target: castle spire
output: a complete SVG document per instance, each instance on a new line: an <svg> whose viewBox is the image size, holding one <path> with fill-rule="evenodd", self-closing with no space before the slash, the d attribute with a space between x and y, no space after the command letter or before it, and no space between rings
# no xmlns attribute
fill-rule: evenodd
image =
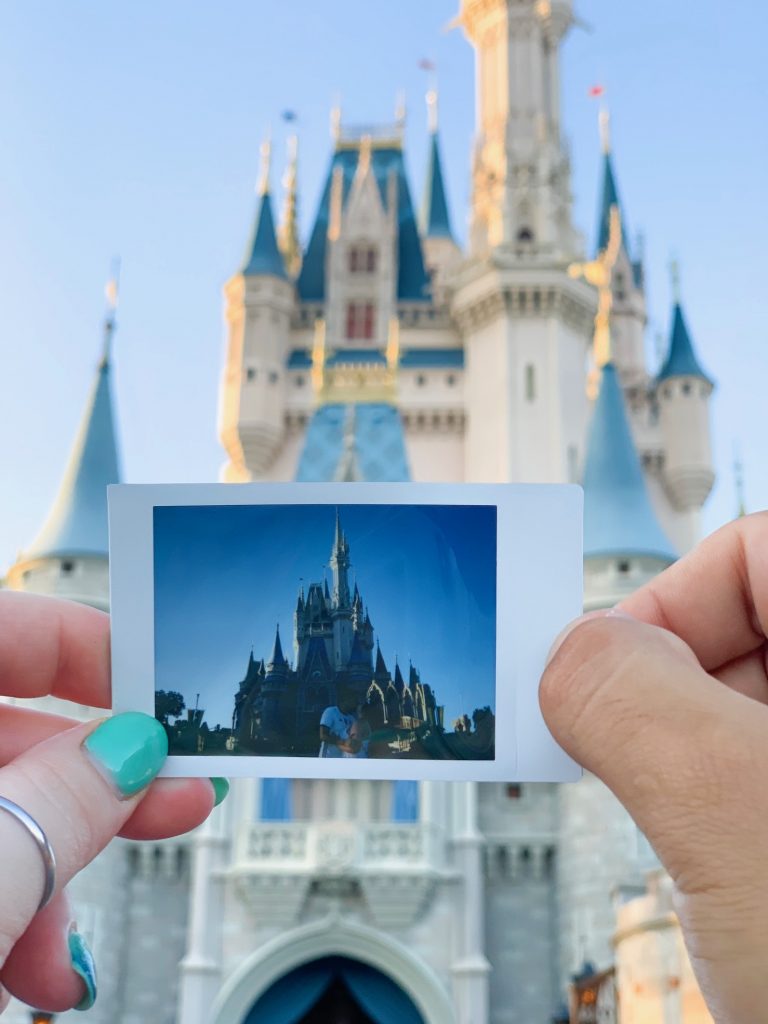
<svg viewBox="0 0 768 1024"><path fill-rule="evenodd" d="M452 233L444 183L438 139L438 95L436 85L428 91L427 98L430 139L430 151L426 185L422 210L422 232L426 238L434 237L453 238Z"/></svg>
<svg viewBox="0 0 768 1024"><path fill-rule="evenodd" d="M659 381L675 377L697 377L712 385L712 380L702 369L695 352L681 304L679 266L677 261L672 261L670 268L673 297L673 314L669 345L666 358L658 374Z"/></svg>
<svg viewBox="0 0 768 1024"><path fill-rule="evenodd" d="M115 328L116 283L108 286L108 308L105 320L102 354L91 390L55 501L41 530L23 556L24 560L82 555L108 557L107 486L121 481L110 376L111 370L111 344Z"/></svg>
<svg viewBox="0 0 768 1024"><path fill-rule="evenodd" d="M649 497L643 472L627 418L622 391L616 370L612 363L606 363L602 370L599 393L589 431L584 478L584 559L597 557L648 556L667 562L673 562L677 555L658 522Z"/></svg>
<svg viewBox="0 0 768 1024"><path fill-rule="evenodd" d="M596 248L597 255L607 248L609 243L612 211L617 211L621 224L621 239L625 250L629 252L625 225L613 165L609 131L609 115L607 109L601 108L599 114L599 125L602 151L603 155L603 172L602 189L599 206Z"/></svg>
<svg viewBox="0 0 768 1024"><path fill-rule="evenodd" d="M276 628L275 640L272 653L267 665L269 671L276 669L282 669L287 667L287 662L284 656L281 643L279 628L279 623Z"/></svg>
<svg viewBox="0 0 768 1024"><path fill-rule="evenodd" d="M350 604L350 593L348 575L350 565L349 554L349 546L341 527L339 510L337 506L334 539L330 562L333 574L333 596L335 608L348 608Z"/></svg>
<svg viewBox="0 0 768 1024"><path fill-rule="evenodd" d="M261 145L261 171L257 192L260 198L252 238L247 249L245 262L240 273L247 276L269 275L285 279L287 276L284 262L277 243L270 193L271 142L268 137Z"/></svg>
<svg viewBox="0 0 768 1024"><path fill-rule="evenodd" d="M302 255L298 229L298 136L294 133L288 138L288 162L283 184L285 191L282 220L278 232L279 247L283 255L288 272L291 277L297 277L301 267Z"/></svg>

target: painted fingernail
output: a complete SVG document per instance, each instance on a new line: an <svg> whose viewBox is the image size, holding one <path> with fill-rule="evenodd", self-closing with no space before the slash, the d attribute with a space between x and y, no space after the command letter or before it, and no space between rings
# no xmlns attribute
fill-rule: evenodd
<svg viewBox="0 0 768 1024"><path fill-rule="evenodd" d="M218 777L210 779L215 795L215 800L214 807L215 807L222 803L228 794L230 787L230 782L225 778Z"/></svg>
<svg viewBox="0 0 768 1024"><path fill-rule="evenodd" d="M585 622L595 618L612 618L631 619L634 617L616 607L608 609L602 609L589 612L570 622L556 637L550 649L545 662L545 667L551 662L555 655L571 632Z"/></svg>
<svg viewBox="0 0 768 1024"><path fill-rule="evenodd" d="M158 773L168 753L168 739L164 727L152 716L137 712L127 712L105 720L84 741L84 748L99 769L117 789L123 798L128 798L147 786Z"/></svg>
<svg viewBox="0 0 768 1024"><path fill-rule="evenodd" d="M85 993L81 1001L73 1008L80 1011L88 1010L94 1005L97 994L97 981L95 965L91 950L83 936L73 927L70 931L68 939L68 946L73 970L83 980L85 987Z"/></svg>

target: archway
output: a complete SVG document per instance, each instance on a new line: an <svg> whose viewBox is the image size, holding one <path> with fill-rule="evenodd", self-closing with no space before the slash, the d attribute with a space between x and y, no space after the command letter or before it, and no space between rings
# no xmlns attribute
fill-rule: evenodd
<svg viewBox="0 0 768 1024"><path fill-rule="evenodd" d="M367 926L345 920L334 914L324 919L285 932L259 947L228 977L214 1002L209 1019L212 1024L243 1024L260 998L282 978L304 965L330 957L339 957L373 968L405 993L421 1017L423 1024L456 1024L455 1010L447 987L418 955L395 939Z"/></svg>
<svg viewBox="0 0 768 1024"><path fill-rule="evenodd" d="M336 1024L425 1024L423 1017L407 994L395 982L380 971L355 959L336 956L328 956L301 965L278 980L259 997L242 1024L327 1024L332 1021Z"/></svg>

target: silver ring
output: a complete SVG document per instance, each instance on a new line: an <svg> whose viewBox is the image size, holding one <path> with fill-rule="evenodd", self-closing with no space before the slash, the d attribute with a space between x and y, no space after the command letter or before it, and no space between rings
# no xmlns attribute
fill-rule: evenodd
<svg viewBox="0 0 768 1024"><path fill-rule="evenodd" d="M36 843L42 856L45 875L43 893L36 912L42 910L50 901L53 895L55 887L56 866L54 853L46 834L34 818L18 805L0 795L0 810L6 811L22 824Z"/></svg>

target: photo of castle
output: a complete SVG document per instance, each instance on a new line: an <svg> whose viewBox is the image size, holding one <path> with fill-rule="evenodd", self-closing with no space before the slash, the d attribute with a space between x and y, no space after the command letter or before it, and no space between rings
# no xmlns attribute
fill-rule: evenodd
<svg viewBox="0 0 768 1024"><path fill-rule="evenodd" d="M155 510L156 604L156 714L168 730L171 754L463 760L489 760L495 757L495 508L486 506L346 506L303 505L226 507L160 507ZM257 659L252 648L232 704L230 679L218 669L221 648L237 649L233 635L215 622L229 623L228 603L242 607L241 586L232 576L241 575L250 590L251 562L245 551L250 536L258 536L251 558L259 565L261 592L282 592L292 572L281 555L291 537L304 537L303 551L324 552L322 537L332 543L322 579L305 585L301 577L293 613L293 644L286 653L278 619L268 657ZM359 538L361 580L366 569L371 596L388 601L393 611L376 618L388 638L401 640L412 653L404 672L397 651L384 653L360 584L354 576L347 522ZM420 615L427 632L398 620L398 599L407 606L409 591L414 607L426 604ZM230 574L231 603L209 584L208 572ZM453 623L451 649L435 637ZM186 560L181 556L180 541L198 533L195 543L185 544ZM264 566L265 549L271 549L275 567ZM395 548L394 557L386 553L375 562L376 551ZM205 597L217 592L215 611ZM277 601L265 597L270 612ZM222 538L209 547L213 533ZM184 520L198 522L185 529Z"/></svg>

